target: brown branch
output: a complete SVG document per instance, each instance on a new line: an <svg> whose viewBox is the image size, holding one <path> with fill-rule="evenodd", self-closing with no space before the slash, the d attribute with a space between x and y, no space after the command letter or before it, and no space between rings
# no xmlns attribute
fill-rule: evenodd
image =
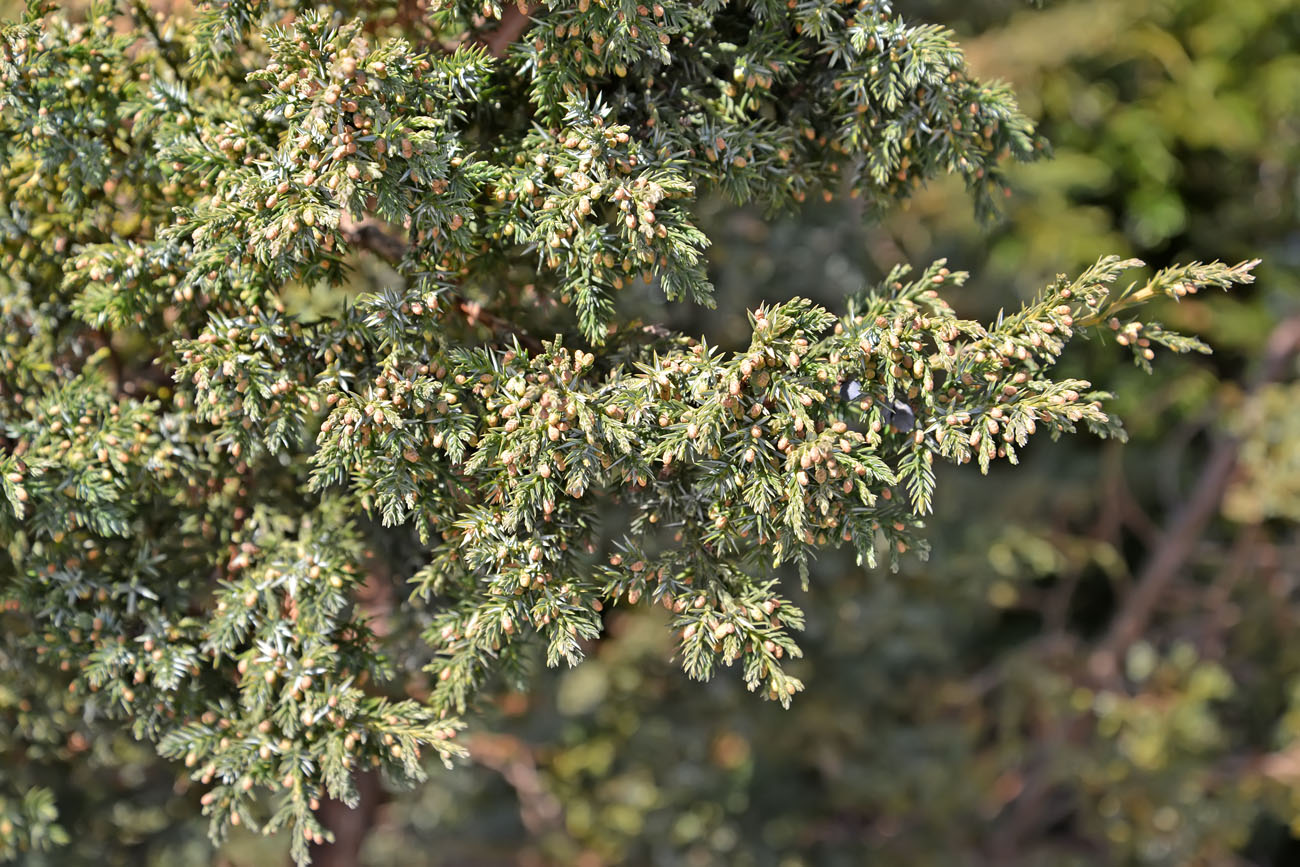
<svg viewBox="0 0 1300 867"><path fill-rule="evenodd" d="M334 834L334 842L309 846L310 863L315 867L357 867L363 843L375 822L378 811L386 797L381 784L379 771L367 770L353 775L360 801L354 809L341 802L331 799L324 800L315 814L322 824Z"/></svg>
<svg viewBox="0 0 1300 867"><path fill-rule="evenodd" d="M1157 605L1172 584L1200 541L1202 533L1217 510L1235 469L1240 445L1237 437L1225 436L1218 440L1207 461L1198 483L1172 521L1128 596L1113 619L1108 633L1089 661L1089 672L1099 681L1113 680L1118 668L1119 659L1144 632ZM1300 348L1300 316L1282 321L1274 330L1267 341L1262 364L1251 387L1252 392L1282 375L1288 361Z"/></svg>
<svg viewBox="0 0 1300 867"><path fill-rule="evenodd" d="M466 744L472 760L499 773L515 791L519 801L521 821L527 830L536 835L562 826L563 813L562 806L552 793L547 790L539 774L531 748L519 738L509 735L477 734Z"/></svg>
<svg viewBox="0 0 1300 867"><path fill-rule="evenodd" d="M120 397L127 389L127 382L125 374L125 364L119 351L113 346L111 336L102 329L91 329L88 334L100 348L106 351L113 377L115 394Z"/></svg>
<svg viewBox="0 0 1300 867"><path fill-rule="evenodd" d="M409 249L406 243L390 234L380 225L370 219L355 223L344 214L340 220L339 229L349 244L369 251L394 264L400 261ZM543 351L542 343L515 323L488 310L479 302L466 298L457 292L446 292L445 296L450 300L452 309L464 317L471 326L482 325L496 332L511 334L517 338L520 345L535 353Z"/></svg>
<svg viewBox="0 0 1300 867"><path fill-rule="evenodd" d="M1200 656L1207 658L1221 658L1225 652L1226 634L1239 618L1239 613L1232 601L1234 591L1246 575L1251 555L1262 543L1263 535L1260 524L1254 523L1245 526L1238 534L1229 554L1229 562L1222 568L1206 592L1204 601L1206 613L1201 632L1196 642ZM1276 610L1286 606L1273 606Z"/></svg>
<svg viewBox="0 0 1300 867"><path fill-rule="evenodd" d="M355 808L350 808L342 802L331 799L324 800L316 812L317 819L333 834L334 841L311 845L310 849L311 863L317 867L356 867L362 845L376 823L379 808L390 798L383 788L378 770L356 770L352 776L360 799ZM364 615L374 635L381 639L391 631L390 618L396 603L391 572L383 560L368 549L365 555L366 581L359 587L355 598L357 607Z"/></svg>
<svg viewBox="0 0 1300 867"><path fill-rule="evenodd" d="M541 5L537 3L529 3L519 0L516 6L506 8L503 13L501 24L494 31L476 36L476 41L487 47L489 55L498 59L504 57L509 46L517 40L532 24L531 14Z"/></svg>

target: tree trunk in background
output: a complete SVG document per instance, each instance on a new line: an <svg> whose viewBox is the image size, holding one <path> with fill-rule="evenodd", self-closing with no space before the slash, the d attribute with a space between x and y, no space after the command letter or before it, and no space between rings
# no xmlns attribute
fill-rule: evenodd
<svg viewBox="0 0 1300 867"><path fill-rule="evenodd" d="M355 808L349 808L343 802L330 799L323 802L316 814L323 825L333 833L335 842L310 846L310 854L312 867L356 867L359 863L359 853L366 837L375 821L378 809L385 799L378 771L372 770L358 773L355 780L360 799Z"/></svg>

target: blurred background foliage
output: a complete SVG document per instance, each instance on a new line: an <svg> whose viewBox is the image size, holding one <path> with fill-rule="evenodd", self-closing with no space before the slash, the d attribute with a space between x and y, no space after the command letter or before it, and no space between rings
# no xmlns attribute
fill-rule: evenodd
<svg viewBox="0 0 1300 867"><path fill-rule="evenodd" d="M1205 337L1214 356L1164 357L1151 377L1099 340L1073 356L1074 371L1113 388L1132 440L1124 446L1080 437L1030 447L1021 466L980 480L972 469L945 469L929 562L908 562L901 573L867 572L832 553L818 562L802 605L810 615L800 672L808 688L789 711L757 701L730 678L693 684L670 663L671 635L653 611L609 616L609 636L577 670L539 671L533 693L503 695L470 739L474 760L386 803L363 851L366 865L863 865L1282 865L1300 863L1300 400L1293 361L1272 372L1277 383L1254 387L1269 333L1300 314L1300 7L1292 0L1065 0L1034 10L1018 0L911 0L907 12L957 29L978 75L1009 80L1054 147L1054 159L1016 169L1003 220L979 225L960 185L937 185L880 224L865 225L848 198L775 220L717 202L707 216L719 310L647 304L643 315L734 347L748 307L800 293L830 306L901 261L923 264L942 256L974 277L955 301L965 316L987 317L1107 252L1138 256L1154 267L1191 260L1263 258L1256 285L1231 296L1189 298L1160 312L1169 325ZM66 731L24 729L30 701L61 701L57 673L33 672L30 682L0 685L0 751L8 773L55 790L70 848L24 856L22 864L284 864L263 841L237 837L215 854L206 844L196 799L179 774L124 738L99 731L68 704ZM1159 556L1167 554L1188 504L1208 495L1210 509L1112 677L1089 664ZM1239 464L1225 485L1209 486L1207 469L1226 442Z"/></svg>

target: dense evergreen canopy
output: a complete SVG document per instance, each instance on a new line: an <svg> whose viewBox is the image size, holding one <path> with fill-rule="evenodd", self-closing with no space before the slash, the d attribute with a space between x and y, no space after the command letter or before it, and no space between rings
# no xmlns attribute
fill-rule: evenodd
<svg viewBox="0 0 1300 867"><path fill-rule="evenodd" d="M164 13L143 2L99 3L77 11L37 2L0 39L0 532L4 630L0 744L11 761L0 784L0 856L67 843L50 762L94 750L126 750L111 732L126 731L186 768L217 839L234 826L286 833L299 862L339 830L322 822L322 800L355 801L366 768L410 784L463 754L466 719L502 707L502 689L527 690L546 666L578 665L630 606L661 606L672 653L691 678L730 677L788 708L820 670L818 659L795 671L817 552L841 547L866 569L920 562L931 542L925 522L940 504L935 465L1015 463L1033 433L1123 433L1092 372L1058 363L1074 337L1105 336L1145 369L1161 347L1180 353L1208 348L1147 318L1143 304L1251 282L1255 262L1143 265L1111 254L981 322L955 312L967 275L940 262L891 269L838 298L787 285L752 309L743 339L720 347L662 305L721 306L708 267L719 201L774 221L840 205L873 222L931 180L959 177L982 216L1003 199L1007 173L1046 149L1007 87L975 78L949 32L881 2L749 2L307 3L234 0ZM1141 683L1158 667L1141 635L1155 600L1119 616L1072 681L1046 685L1080 706L1124 678ZM1189 706L1186 739L1209 738L1203 704L1228 695L1229 676L1175 650L1170 663ZM1099 736L1153 723L1116 694ZM1281 377L1295 337L1278 332L1264 379ZM1257 522L1287 507L1242 497ZM1138 745L1126 758L1145 768L1161 761Z"/></svg>

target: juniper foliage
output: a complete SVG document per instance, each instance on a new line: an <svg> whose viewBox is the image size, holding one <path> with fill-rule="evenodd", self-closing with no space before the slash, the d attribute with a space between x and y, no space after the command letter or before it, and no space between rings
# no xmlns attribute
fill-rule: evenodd
<svg viewBox="0 0 1300 867"><path fill-rule="evenodd" d="M846 544L869 566L925 551L924 520L935 495L934 462L1012 462L1033 433L1123 433L1092 384L1052 373L1070 339L1107 328L1145 367L1159 345L1180 353L1206 347L1135 315L1140 303L1249 281L1253 263L1181 265L1126 285L1120 279L1140 262L1109 257L991 324L960 318L948 300L966 277L938 262L914 274L901 269L828 311L797 297L755 309L749 346L730 351L641 322L628 313L645 293L708 306L707 238L693 223L693 206L709 194L781 213L814 196L853 196L875 215L940 173L960 174L982 213L992 209L1007 162L1037 158L1044 146L1006 88L971 79L950 32L906 20L883 1L601 2L386 4L228 0L164 18L142 2L95 2L79 17L37 0L0 32L0 447L4 671L34 670L4 705L6 751L76 728L75 718L112 720L193 770L216 838L237 823L272 833L288 826L298 862L329 833L314 814L324 796L353 800L355 770L379 766L396 781L419 782L424 755L455 759L462 718L491 683L525 684L536 651L551 665L579 663L610 605L660 604L671 611L683 669L697 679L734 664L750 689L787 705L802 686L785 668L804 618L778 568ZM0 782L0 855L65 839L50 795L21 778ZM348 292L358 268L385 262L384 283L334 311L300 299L318 285ZM392 665L393 641L421 648L423 671Z"/></svg>

